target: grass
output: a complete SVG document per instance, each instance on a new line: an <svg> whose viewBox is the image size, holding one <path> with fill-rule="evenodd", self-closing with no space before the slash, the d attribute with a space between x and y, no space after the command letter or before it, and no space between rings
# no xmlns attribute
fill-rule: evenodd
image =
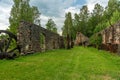
<svg viewBox="0 0 120 80"><path fill-rule="evenodd" d="M103 51L98 51L97 49L91 48L76 47L70 50L57 50L49 51L41 53L31 54L33 55L22 56L13 60L0 60L0 80L120 80L120 57L116 55L110 54L109 52Z"/></svg>

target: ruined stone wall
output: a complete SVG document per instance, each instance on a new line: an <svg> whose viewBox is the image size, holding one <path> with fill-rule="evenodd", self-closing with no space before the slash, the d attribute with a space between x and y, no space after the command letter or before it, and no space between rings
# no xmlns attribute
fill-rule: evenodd
<svg viewBox="0 0 120 80"><path fill-rule="evenodd" d="M104 44L109 43L116 44L120 44L120 23L118 23L112 26L107 28L101 32L103 36L103 42L102 43Z"/></svg>
<svg viewBox="0 0 120 80"><path fill-rule="evenodd" d="M90 44L89 43L89 38L84 35L80 32L77 32L76 36L75 45L82 45L85 41L87 44L86 45Z"/></svg>
<svg viewBox="0 0 120 80"><path fill-rule="evenodd" d="M18 41L17 43L21 46L21 53L25 54L30 53L37 52L41 52L42 50L40 42L40 34L43 34L45 38L44 49L45 50L49 50L54 49L63 48L64 42L62 38L62 37L57 34L50 31L46 29L41 27L34 24L23 21L21 21L20 25L19 25L17 37Z"/></svg>
<svg viewBox="0 0 120 80"><path fill-rule="evenodd" d="M120 55L120 22L117 23L111 26L100 32L102 35L102 40L103 48L106 50L113 52L118 52Z"/></svg>

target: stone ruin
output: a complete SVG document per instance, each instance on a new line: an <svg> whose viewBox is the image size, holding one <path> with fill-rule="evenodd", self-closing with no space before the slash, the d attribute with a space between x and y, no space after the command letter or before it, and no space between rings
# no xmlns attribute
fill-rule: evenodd
<svg viewBox="0 0 120 80"><path fill-rule="evenodd" d="M102 49L113 52L117 53L116 52L120 54L120 22L117 23L111 26L100 32L100 33L102 36Z"/></svg>
<svg viewBox="0 0 120 80"><path fill-rule="evenodd" d="M44 28L34 24L28 22L22 21L21 21L19 26L18 28L18 32L16 38L17 44L19 47L21 54L27 54L36 52L40 52L48 50L56 49L65 48L64 41L63 37L56 33L50 31ZM120 54L120 22L117 22L119 23L113 25L110 27L109 27L98 33L96 34L100 34L102 38L102 49L113 52ZM89 38L83 35L82 33L78 32L76 35L75 45L82 45L86 46L89 45ZM5 32L3 31L1 30L1 32Z"/></svg>
<svg viewBox="0 0 120 80"><path fill-rule="evenodd" d="M18 29L17 38L18 41L17 42L21 48L21 53L24 54L32 53L37 52L41 52L47 50L55 49L64 48L64 41L63 37L56 33L54 33L44 28L34 24L28 22L22 21L21 21ZM42 42L42 44L40 40L41 40L42 37L44 37L44 40L43 38ZM42 34L43 36L41 37Z"/></svg>
<svg viewBox="0 0 120 80"><path fill-rule="evenodd" d="M47 50L55 49L64 48L64 41L63 37L44 28L34 24L28 22L22 21L21 21L20 25L19 25L17 37L17 42L21 48L21 53L25 54L29 53L40 52ZM120 54L120 22L117 23L107 28L100 32L98 33L101 34L102 38L102 49L113 52L117 53L116 52ZM82 45L86 46L89 45L89 38L83 35L82 33L78 32L76 35L75 45ZM41 39L41 33L44 37L44 39L42 44L40 43Z"/></svg>
<svg viewBox="0 0 120 80"><path fill-rule="evenodd" d="M119 22L107 28L96 34L97 35L102 37L102 40L101 49L106 50L111 52L120 54L120 20ZM85 46L90 45L89 42L89 38L83 35L82 33L78 32L76 35L75 45L84 45Z"/></svg>
<svg viewBox="0 0 120 80"><path fill-rule="evenodd" d="M89 45L89 38L82 34L81 32L77 32L76 36L75 45L79 46L80 45L86 46Z"/></svg>

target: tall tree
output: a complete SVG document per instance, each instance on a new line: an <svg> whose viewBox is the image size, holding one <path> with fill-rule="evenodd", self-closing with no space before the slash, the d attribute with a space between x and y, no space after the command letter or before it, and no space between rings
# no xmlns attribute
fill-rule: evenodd
<svg viewBox="0 0 120 80"><path fill-rule="evenodd" d="M104 13L104 17L105 15L106 21L107 19L109 23L112 27L111 19L110 19L113 14L116 10L120 11L120 0L109 0L108 3L108 7L107 5L106 9Z"/></svg>
<svg viewBox="0 0 120 80"><path fill-rule="evenodd" d="M80 15L79 13L80 21L80 30L79 31L83 33L83 34L87 36L87 31L88 25L87 24L89 17L89 11L87 5L83 6L80 10Z"/></svg>
<svg viewBox="0 0 120 80"><path fill-rule="evenodd" d="M96 25L96 28L94 30L95 33L100 31L104 29L109 26L112 26L112 24L118 21L119 20L120 20L119 18L120 14L119 10L120 12L120 1L118 0L109 0L108 3L108 5L105 10L102 14L103 14L101 18L98 17L99 21L100 19L99 23L96 23L99 25ZM98 21L96 20L93 22L97 22ZM97 10L97 12L98 12L98 11ZM102 12L102 11L101 10L101 12Z"/></svg>
<svg viewBox="0 0 120 80"><path fill-rule="evenodd" d="M96 3L92 13L91 14L91 18L89 20L91 25L90 25L92 33L93 35L94 33L94 31L98 24L101 25L103 24L101 23L103 20L103 15L104 9L101 5L97 3L97 5Z"/></svg>
<svg viewBox="0 0 120 80"><path fill-rule="evenodd" d="M73 26L72 17L70 12L68 12L65 16L66 20L65 18L63 29L62 27L63 30L63 33L62 33L65 38L66 36L66 42L67 46L66 44L67 49L69 49L74 46L72 45L73 35Z"/></svg>
<svg viewBox="0 0 120 80"><path fill-rule="evenodd" d="M74 16L73 26L75 27L76 31L79 31L80 33L80 18L78 14L76 12Z"/></svg>
<svg viewBox="0 0 120 80"><path fill-rule="evenodd" d="M17 27L19 26L19 22L22 20L23 20L33 23L37 21L39 16L40 16L40 14L37 8L38 7L32 6L32 8L29 4L30 0L13 0L14 4L12 7L12 8L9 19L10 26L9 27L10 31L16 34L17 32Z"/></svg>
<svg viewBox="0 0 120 80"><path fill-rule="evenodd" d="M57 26L53 20L52 19L48 19L48 22L46 24L46 29L50 30L51 31L57 33Z"/></svg>
<svg viewBox="0 0 120 80"><path fill-rule="evenodd" d="M120 13L117 9L113 14L113 16L111 18L111 23L113 24L119 21L120 21Z"/></svg>
<svg viewBox="0 0 120 80"><path fill-rule="evenodd" d="M79 14L75 13L74 16L73 23L73 27L74 33L73 31L74 39L76 38L76 33L79 32L80 32L80 25L81 27L80 23L80 19Z"/></svg>

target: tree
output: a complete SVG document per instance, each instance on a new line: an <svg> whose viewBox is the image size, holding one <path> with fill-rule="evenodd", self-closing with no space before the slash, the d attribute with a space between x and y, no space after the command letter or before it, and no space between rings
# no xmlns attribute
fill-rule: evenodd
<svg viewBox="0 0 120 80"><path fill-rule="evenodd" d="M107 23L105 21L104 23L104 19L102 22L98 23L98 25L96 25L96 27L93 32L94 32L94 34L99 32L107 27Z"/></svg>
<svg viewBox="0 0 120 80"><path fill-rule="evenodd" d="M113 16L111 18L111 23L113 24L119 21L120 19L120 13L117 9L113 14Z"/></svg>
<svg viewBox="0 0 120 80"><path fill-rule="evenodd" d="M46 29L47 29L53 32L57 33L57 29L56 26L57 26L53 20L52 19L48 19L48 22L46 24Z"/></svg>
<svg viewBox="0 0 120 80"><path fill-rule="evenodd" d="M119 12L120 8L119 10L120 5L120 1L116 0L109 0L108 5L104 12L103 11L103 16L101 18L100 23L99 21L98 26L97 24L94 30L94 33L96 33L104 29L109 26L113 26L111 25L115 23L119 20L120 20L120 13ZM96 19L95 22L97 21ZM99 17L99 19L100 19L100 18Z"/></svg>
<svg viewBox="0 0 120 80"><path fill-rule="evenodd" d="M73 25L76 29L76 31L80 32L80 19L79 15L75 13L74 18Z"/></svg>
<svg viewBox="0 0 120 80"><path fill-rule="evenodd" d="M120 1L118 0L109 0L108 5L106 8L105 13L104 11L104 15L106 19L109 23L112 27L111 18L113 14L116 10L120 11Z"/></svg>
<svg viewBox="0 0 120 80"><path fill-rule="evenodd" d="M73 36L74 41L76 37L76 33L79 32L80 32L80 20L78 19L80 19L78 14L76 12L74 15L74 19L72 20L73 28L73 32L72 34Z"/></svg>
<svg viewBox="0 0 120 80"><path fill-rule="evenodd" d="M74 46L72 44L73 36L73 32L74 28L73 30L73 24L71 14L69 11L67 14L66 12L65 18L66 18L64 22L64 25L62 29L63 31L62 35L66 38L66 43L67 45L66 44L67 49L69 49Z"/></svg>
<svg viewBox="0 0 120 80"><path fill-rule="evenodd" d="M9 25L9 30L15 34L17 33L17 29L19 25L19 22L22 20L27 21L33 23L34 23L39 19L37 18L41 15L40 14L37 8L38 7L32 6L32 8L29 4L30 0L13 0L14 4L12 7L12 8L9 19L10 27Z"/></svg>
<svg viewBox="0 0 120 80"><path fill-rule="evenodd" d="M89 17L89 11L87 5L83 6L80 10L80 15L79 13L80 21L80 27L79 25L80 29L79 27L80 30L79 31L85 35L87 36L87 31L88 25L87 24Z"/></svg>
<svg viewBox="0 0 120 80"><path fill-rule="evenodd" d="M96 3L92 13L91 14L91 18L89 20L90 30L93 31L89 33L92 34L90 36L94 34L94 30L95 32L99 30L95 30L97 29L96 28L98 29L98 26L102 26L103 25L102 20L103 22L103 15L104 9L101 5L97 3L97 5Z"/></svg>

